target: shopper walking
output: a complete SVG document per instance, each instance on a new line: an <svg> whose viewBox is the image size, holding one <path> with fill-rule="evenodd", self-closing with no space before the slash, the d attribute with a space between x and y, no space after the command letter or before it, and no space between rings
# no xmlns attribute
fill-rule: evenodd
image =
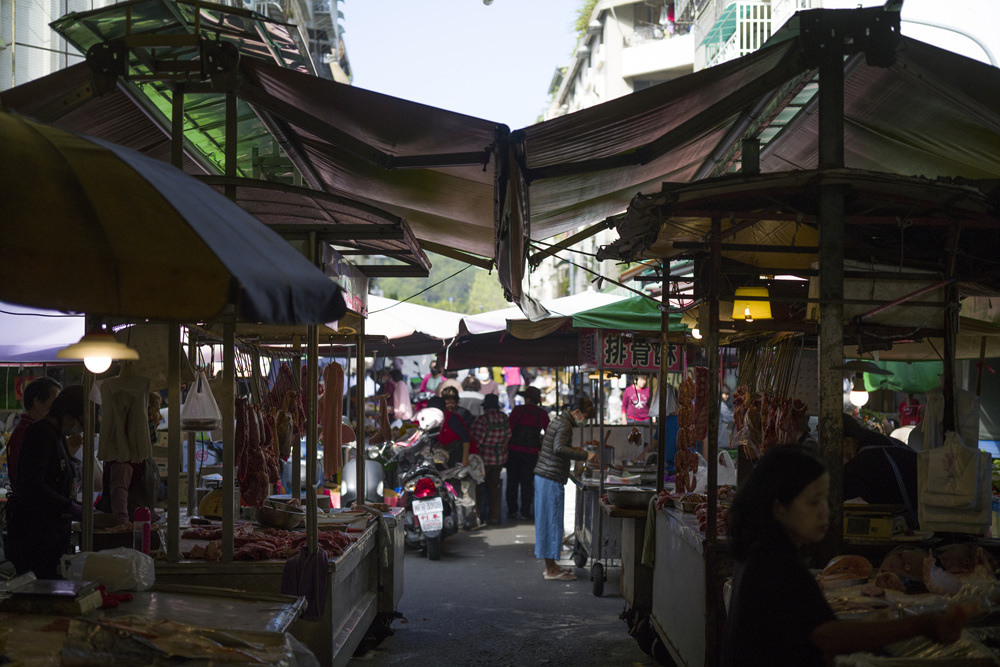
<svg viewBox="0 0 1000 667"><path fill-rule="evenodd" d="M508 518L515 520L519 518L532 519L534 495L533 480L534 471L542 441L542 436L550 422L548 414L541 406L541 393L538 388L530 386L517 393L524 399L525 403L514 408L509 417L511 436L508 448L506 497Z"/></svg>
<svg viewBox="0 0 1000 667"><path fill-rule="evenodd" d="M477 448L485 468L485 482L489 525L498 525L500 521L501 489L501 471L508 458L508 443L512 432L507 417L500 408L499 397L495 394L487 394L482 402L483 414L474 421L470 430L472 445Z"/></svg>

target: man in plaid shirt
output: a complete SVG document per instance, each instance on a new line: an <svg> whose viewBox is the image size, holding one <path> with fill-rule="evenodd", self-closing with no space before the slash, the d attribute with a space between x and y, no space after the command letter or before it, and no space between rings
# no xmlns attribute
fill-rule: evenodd
<svg viewBox="0 0 1000 667"><path fill-rule="evenodd" d="M478 447L478 453L484 463L489 512L488 525L498 525L500 521L500 512L501 496L500 481L501 471L507 460L508 451L507 446L511 435L511 431L507 417L500 408L498 396L494 394L487 394L482 403L483 414L475 419L470 429L471 441L474 449Z"/></svg>

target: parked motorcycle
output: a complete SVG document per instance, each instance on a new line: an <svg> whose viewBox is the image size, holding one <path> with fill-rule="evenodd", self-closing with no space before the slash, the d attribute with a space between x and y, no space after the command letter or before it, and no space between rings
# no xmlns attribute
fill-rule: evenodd
<svg viewBox="0 0 1000 667"><path fill-rule="evenodd" d="M392 487L396 462L393 455L394 444L390 442L368 444L365 449L366 460L365 469L365 501L371 503L384 503L384 490L386 486ZM340 494L342 507L350 507L353 502L357 500L357 483L356 456L350 458L344 465L341 475ZM350 451L354 452L353 446Z"/></svg>
<svg viewBox="0 0 1000 667"><path fill-rule="evenodd" d="M405 543L424 550L429 560L436 560L440 558L442 540L458 531L457 512L454 489L441 476L434 454L437 434L443 421L443 413L435 408L427 408L418 414L419 429L409 440L394 444L395 458L398 464L397 470L402 490L400 505L404 508L403 517Z"/></svg>

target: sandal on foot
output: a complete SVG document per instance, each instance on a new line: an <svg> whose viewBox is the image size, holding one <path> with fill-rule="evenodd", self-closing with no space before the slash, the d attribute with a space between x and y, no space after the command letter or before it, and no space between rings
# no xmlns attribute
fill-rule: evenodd
<svg viewBox="0 0 1000 667"><path fill-rule="evenodd" d="M577 579L576 575L570 572L562 571L559 574L551 575L547 573L543 574L544 579L547 580L572 581Z"/></svg>
<svg viewBox="0 0 1000 667"><path fill-rule="evenodd" d="M560 570L565 573L574 574L573 570L571 568L559 567ZM543 570L543 576L547 574L547 570Z"/></svg>

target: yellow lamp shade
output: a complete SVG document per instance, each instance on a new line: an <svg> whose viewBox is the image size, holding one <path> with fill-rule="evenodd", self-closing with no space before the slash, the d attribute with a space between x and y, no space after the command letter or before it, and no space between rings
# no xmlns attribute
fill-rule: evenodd
<svg viewBox="0 0 1000 667"><path fill-rule="evenodd" d="M735 291L732 316L733 320L744 320L748 322L759 319L763 320L772 319L770 304L768 300L769 294L767 287L739 287ZM765 300L753 300L749 298L761 298Z"/></svg>
<svg viewBox="0 0 1000 667"><path fill-rule="evenodd" d="M82 359L89 370L94 373L99 373L107 370L113 359L124 360L139 360L139 355L137 351L117 341L113 335L104 331L95 329L87 334L78 342L58 351L56 357L60 359Z"/></svg>

